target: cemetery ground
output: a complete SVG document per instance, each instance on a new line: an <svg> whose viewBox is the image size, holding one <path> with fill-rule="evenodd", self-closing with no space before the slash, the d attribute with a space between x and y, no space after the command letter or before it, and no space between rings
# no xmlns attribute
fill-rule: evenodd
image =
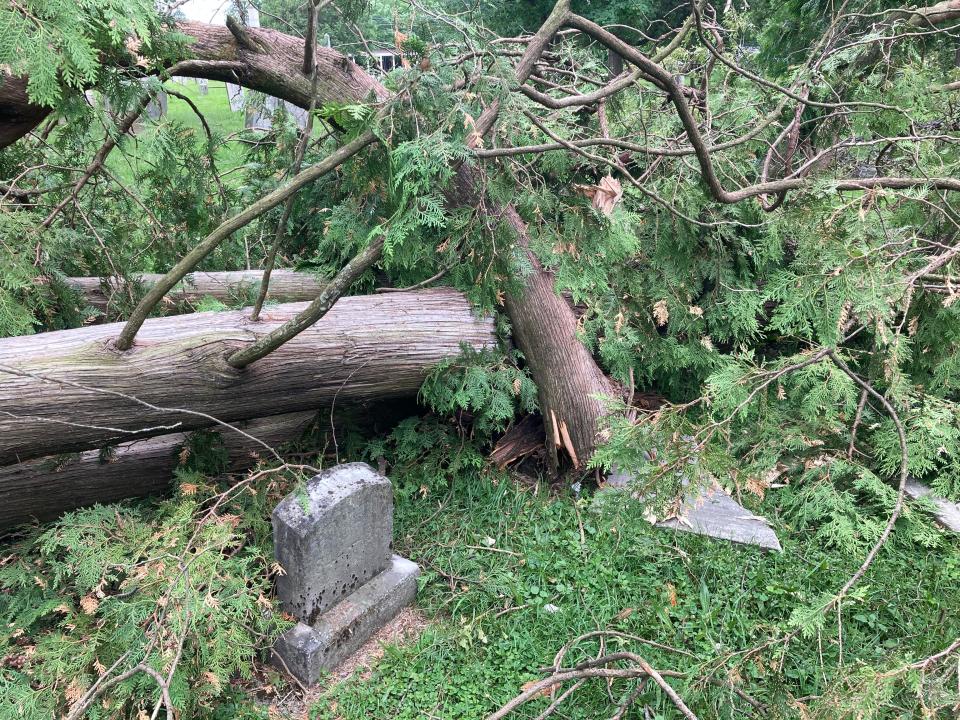
<svg viewBox="0 0 960 720"><path fill-rule="evenodd" d="M190 103L202 114L212 134L214 157L224 182L235 186L243 182L243 175L239 170L249 161L248 152L257 141L264 142L263 133L244 131L244 111L231 111L225 84L217 81L209 81L207 94L202 94L196 81L189 80L183 83L167 82L167 88L185 98L169 95L167 101L167 112L155 122L143 124L133 137L148 141L157 137L160 125L174 123L199 137L206 137L206 132L197 114ZM107 160L107 168L123 181L130 182L142 169L143 153L133 152L123 155L111 155ZM318 129L313 134L319 136L322 132Z"/></svg>
<svg viewBox="0 0 960 720"><path fill-rule="evenodd" d="M651 1L474 3L478 16L382 2L275 2L285 28L256 26L235 15L224 26L156 16L156 2L26 0L0 11L0 340L0 421L9 487L0 517L51 517L0 531L0 720L415 720L954 719L960 708L960 537L914 489L923 481L960 512L960 102L959 1L826 3L663 3ZM263 290L264 316L243 317L258 288L245 284L218 297L179 298L183 272L237 273L267 266L312 276L306 311L278 301L278 272ZM167 79L167 112L133 122L174 68L202 79L225 79L314 115L312 134L299 136L293 119L250 131L220 82ZM731 525L769 532L767 548L694 534L685 501L719 481ZM336 486L311 496L319 472L357 461L376 469L377 501L342 503ZM408 602L417 598L342 667L283 660L342 657L376 621ZM369 73L340 52L373 38L397 67ZM637 42L621 37L642 5L656 17ZM107 315L73 292L77 279L97 284ZM257 428L274 420L297 428L269 443ZM391 587L396 555L415 564ZM150 498L131 497L158 476Z"/></svg>
<svg viewBox="0 0 960 720"><path fill-rule="evenodd" d="M183 656L171 691L186 718L484 718L543 676L560 649L585 633L609 632L573 643L562 663L569 668L600 652L636 652L662 672L682 673L670 682L705 717L841 716L850 698L896 704L899 697L916 700L918 675L907 666L942 649L944 638L960 635L960 542L934 528L922 506L913 506L862 584L813 630L782 642L802 614L830 595L856 570L872 540L871 520L881 527L893 497L848 497L851 510L868 499L865 533L847 533L852 518L811 512L810 487L770 489L764 498L743 494L745 506L770 518L784 546L781 554L650 526L635 504L578 495L566 486L539 484L529 477L490 470L469 440L441 420L407 420L384 441L364 442L342 435L337 458L300 457L311 464L384 459L395 493L394 551L418 562L422 571L416 609L427 625L348 678L329 676L308 693L267 661L270 642L292 622L278 610L270 588L279 570L273 562L269 515L278 501L304 481L302 474L265 465L241 478L218 477L216 443L197 444L188 453L171 498L81 509L8 545L0 573L0 620L13 630L2 661L9 668L30 658L35 687L67 684L66 695L81 693L99 656L116 656L120 647L136 654L159 607L165 609L163 642ZM646 717L677 718L677 711L656 687L637 688L636 680L594 680L581 685L558 718L611 717L632 692ZM27 683L2 689L24 718L49 718L53 692L34 692ZM947 694L956 676L928 676L922 689L928 701ZM515 716L534 718L560 696L544 691ZM194 538L192 519L205 517L214 497L224 502ZM250 477L225 499L217 494ZM148 677L139 694L152 697Z"/></svg>

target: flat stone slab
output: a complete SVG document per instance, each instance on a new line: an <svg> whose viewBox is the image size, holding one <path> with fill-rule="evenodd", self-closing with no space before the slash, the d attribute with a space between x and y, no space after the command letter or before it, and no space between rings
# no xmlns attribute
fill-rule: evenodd
<svg viewBox="0 0 960 720"><path fill-rule="evenodd" d="M278 504L272 516L276 560L286 573L277 579L277 591L282 607L300 621L309 625L321 614L390 566L392 550L392 527L393 493L390 481L364 463L350 463L330 468L311 479L303 492L294 492Z"/></svg>
<svg viewBox="0 0 960 720"><path fill-rule="evenodd" d="M678 515L655 523L655 527L668 528L698 534L743 544L755 545L768 550L783 551L778 537L765 518L752 513L738 503L718 484L711 488L705 489L695 496L685 498Z"/></svg>
<svg viewBox="0 0 960 720"><path fill-rule="evenodd" d="M914 499L926 499L934 505L934 516L943 527L955 533L960 533L960 503L955 503L935 494L931 488L925 484L912 478L908 478L905 489L906 493Z"/></svg>
<svg viewBox="0 0 960 720"><path fill-rule="evenodd" d="M737 502L715 481L711 487L703 489L698 493L685 498L676 516L653 522L656 527L672 529L730 541L737 543L755 545L768 550L783 551L778 537L765 518L752 513ZM627 488L631 477L618 471L607 478L609 488L620 490Z"/></svg>
<svg viewBox="0 0 960 720"><path fill-rule="evenodd" d="M305 685L315 685L324 671L331 670L352 654L381 627L395 617L402 608L413 603L416 595L419 570L417 564L393 554L389 567L318 617L312 625L300 622L275 641L274 650L282 659L285 667Z"/></svg>

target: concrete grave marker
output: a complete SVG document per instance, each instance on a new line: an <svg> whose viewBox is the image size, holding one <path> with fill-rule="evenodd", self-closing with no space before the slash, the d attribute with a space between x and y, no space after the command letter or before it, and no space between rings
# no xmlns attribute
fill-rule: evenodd
<svg viewBox="0 0 960 720"><path fill-rule="evenodd" d="M909 478L905 488L906 494L910 497L916 499L925 498L932 503L933 512L934 516L941 525L948 530L955 533L960 533L960 503L955 503L935 494L929 486L913 478Z"/></svg>
<svg viewBox="0 0 960 720"><path fill-rule="evenodd" d="M767 520L750 512L736 501L714 480L709 487L688 495L684 500L677 516L654 521L655 527L672 529L731 541L736 543L756 545L766 550L782 551L779 539ZM628 489L632 476L618 471L607 477L607 487L614 492Z"/></svg>
<svg viewBox="0 0 960 720"><path fill-rule="evenodd" d="M415 564L392 553L392 488L390 481L362 462L333 467L310 480L305 491L291 493L272 513L276 559L286 573L277 579L277 591L283 610L297 618L298 624L279 638L274 647L286 668L305 684L316 684L322 671L333 669L415 598L419 569Z"/></svg>

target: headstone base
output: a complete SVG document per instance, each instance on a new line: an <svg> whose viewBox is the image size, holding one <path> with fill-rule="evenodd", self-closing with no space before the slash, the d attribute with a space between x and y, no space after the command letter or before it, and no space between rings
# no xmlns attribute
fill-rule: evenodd
<svg viewBox="0 0 960 720"><path fill-rule="evenodd" d="M353 653L379 629L393 618L404 607L412 604L416 596L419 568L414 562L393 554L390 567L374 577L327 611L321 614L313 625L299 623L281 636L274 645L274 652L285 662L286 669L305 685L315 685L323 672L333 669Z"/></svg>

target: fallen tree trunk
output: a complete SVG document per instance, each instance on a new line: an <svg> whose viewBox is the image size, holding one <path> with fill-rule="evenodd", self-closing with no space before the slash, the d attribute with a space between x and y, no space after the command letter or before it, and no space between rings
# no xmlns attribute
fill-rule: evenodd
<svg viewBox="0 0 960 720"><path fill-rule="evenodd" d="M182 464L181 456L190 433L175 433L121 444L104 453L94 450L64 456L41 458L0 469L0 529L31 521L43 521L55 518L63 512L97 503L105 503L162 492L169 487L175 469ZM296 439L318 414L314 412L300 412L253 420L237 424L244 431L273 447ZM226 471L239 471L250 467L267 454L262 446L241 434L224 430L220 434L226 454Z"/></svg>
<svg viewBox="0 0 960 720"><path fill-rule="evenodd" d="M227 303L245 297L259 288L263 274L262 270L218 272L194 272L189 274L166 295L171 303L195 303L205 297L212 297ZM299 302L313 300L322 290L325 285L312 273L276 269L272 272L269 287L268 300L280 302ZM123 288L125 280L121 278L72 277L65 280L67 285L80 293L89 305L106 314L110 308L112 295ZM141 274L134 280L145 288L151 288L163 275L159 274Z"/></svg>
<svg viewBox="0 0 960 720"><path fill-rule="evenodd" d="M106 452L95 450L32 460L0 469L0 529L30 522L53 520L64 512L97 503L102 504L157 494L168 491L176 469L189 461L191 433L174 433L115 445ZM223 427L216 430L224 456L221 472L229 473L247 470L262 459L270 459L272 454L248 435L267 444L284 456L283 446L308 435L311 449L334 451L338 436L342 439L348 431L376 434L388 432L399 420L419 411L414 399L353 404L331 412L331 407L235 422L233 426L247 435Z"/></svg>
<svg viewBox="0 0 960 720"><path fill-rule="evenodd" d="M529 248L526 228L512 205L504 205L508 223L515 230L517 246L533 263L534 271L515 295L509 293L505 301L507 311L516 328L516 340L538 384L540 404L548 427L547 441L551 466L558 467L557 448L565 448L575 466L584 467L597 444L599 420L607 413L601 396L616 396L617 387L578 339L576 318L566 303L555 295L555 278L538 263ZM307 109L311 105L310 79L302 72L303 41L277 32L256 28L244 29L254 42L245 44L228 28L196 23L178 23L177 28L195 41L185 46L185 56L171 69L173 74L234 82L279 97ZM315 93L315 102L356 102L371 94L380 100L390 97L386 88L348 59L333 50L317 48L317 75L324 80ZM559 19L570 7L565 1L556 7L547 26L541 29L534 44L529 46L516 71L520 84L529 75L541 51L559 28ZM484 208L482 189L468 165L461 165L450 197L454 205ZM12 122L5 126L0 115L0 147L12 142L30 129ZM493 104L478 121L477 135L484 136L496 118L500 103ZM48 110L30 105L24 90L19 99L25 117L33 113L38 124Z"/></svg>
<svg viewBox="0 0 960 720"><path fill-rule="evenodd" d="M305 304L286 304L266 309L258 323L249 322L246 311L204 313L147 320L131 350L119 354L112 345L120 326L112 324L0 340L0 466L49 455L93 449L112 443L209 426L216 419L225 422L310 409L326 405L415 395L428 371L442 359L460 354L462 344L478 349L495 344L493 321L476 317L467 299L450 288L417 292L341 298L326 317L259 362L241 371L229 366L225 358L292 318Z"/></svg>

